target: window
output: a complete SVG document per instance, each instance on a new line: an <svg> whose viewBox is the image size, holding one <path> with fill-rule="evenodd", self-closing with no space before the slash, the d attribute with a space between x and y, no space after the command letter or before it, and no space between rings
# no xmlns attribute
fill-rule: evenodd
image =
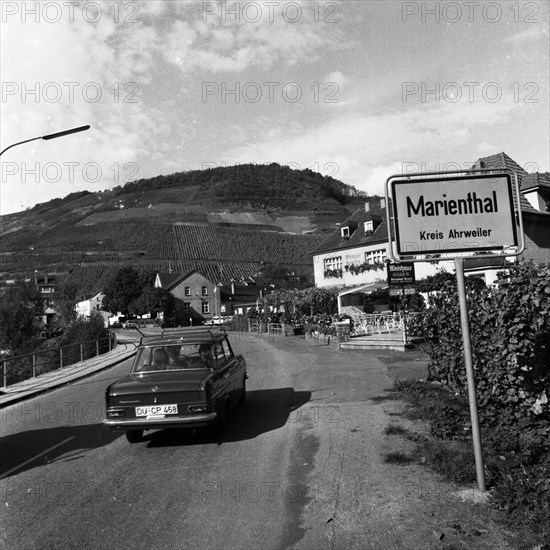
<svg viewBox="0 0 550 550"><path fill-rule="evenodd" d="M183 314L186 315L190 315L191 313L191 303L187 302L184 302L183 305Z"/></svg>
<svg viewBox="0 0 550 550"><path fill-rule="evenodd" d="M342 257L340 256L341 257L325 258L324 261L324 270L331 270L342 269Z"/></svg>
<svg viewBox="0 0 550 550"><path fill-rule="evenodd" d="M191 291L190 287L186 286L185 288L184 286L184 294L185 296L189 296L191 295Z"/></svg>
<svg viewBox="0 0 550 550"><path fill-rule="evenodd" d="M229 343L225 340L222 341L222 342L225 358L228 359L232 358L233 356L232 350L230 348Z"/></svg>
<svg viewBox="0 0 550 550"><path fill-rule="evenodd" d="M371 221L364 222L364 229L365 235L369 235L373 233L374 227L372 219Z"/></svg>
<svg viewBox="0 0 550 550"><path fill-rule="evenodd" d="M346 226L341 228L341 235L342 239L349 239L350 235L349 227Z"/></svg>
<svg viewBox="0 0 550 550"><path fill-rule="evenodd" d="M365 263L372 264L385 262L387 258L386 249L380 249L372 251L365 252Z"/></svg>
<svg viewBox="0 0 550 550"><path fill-rule="evenodd" d="M208 302L203 302L202 301L201 308L203 314L208 314L210 313L209 304Z"/></svg>
<svg viewBox="0 0 550 550"><path fill-rule="evenodd" d="M208 294L208 287L204 286L202 288L202 296L207 296Z"/></svg>
<svg viewBox="0 0 550 550"><path fill-rule="evenodd" d="M226 359L225 355L224 354L224 349L222 343L223 342L217 342L214 346L214 356L219 366L225 363Z"/></svg>

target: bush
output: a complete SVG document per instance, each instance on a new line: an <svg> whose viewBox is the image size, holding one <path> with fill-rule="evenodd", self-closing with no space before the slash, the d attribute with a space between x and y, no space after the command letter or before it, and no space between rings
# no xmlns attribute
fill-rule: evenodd
<svg viewBox="0 0 550 550"><path fill-rule="evenodd" d="M496 289L489 289L478 282L466 279L466 287L478 410L490 481L493 485L496 505L510 513L511 517L527 523L538 533L550 534L550 457L549 453L550 425L549 389L550 385L550 266L529 263L509 267L509 276L501 272ZM424 331L429 340L429 378L447 386L464 398L467 394L467 384L462 345L462 336L456 283L447 279L441 283L441 293L430 298L430 306L424 316ZM464 422L463 414L448 405L439 409L431 420L433 434L450 439L457 437Z"/></svg>
<svg viewBox="0 0 550 550"><path fill-rule="evenodd" d="M498 289L492 290L474 281L467 281L467 294L474 365L480 414L486 423L500 423L504 412L513 419L538 417L550 421L547 391L550 386L550 266L544 265L524 264L510 267L510 280L500 278ZM461 394L468 394L462 346L462 335L456 285L450 281L443 284L443 291L435 297L430 298L430 307L425 315L425 329L427 336L431 338L429 373L430 379L440 381Z"/></svg>

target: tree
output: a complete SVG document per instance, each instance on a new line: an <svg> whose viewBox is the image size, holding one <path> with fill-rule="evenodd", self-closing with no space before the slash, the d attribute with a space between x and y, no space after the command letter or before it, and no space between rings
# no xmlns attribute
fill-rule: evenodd
<svg viewBox="0 0 550 550"><path fill-rule="evenodd" d="M144 275L139 273L134 267L124 267L119 269L111 281L106 286L103 292L105 295L103 306L106 310L115 313L119 311L125 315L128 315L130 310L130 304L142 294L144 287Z"/></svg>
<svg viewBox="0 0 550 550"><path fill-rule="evenodd" d="M174 298L172 294L164 289L151 286L147 286L139 297L133 300L129 305L129 312L136 315L142 315L147 313L156 314L163 311L170 317L174 306Z"/></svg>
<svg viewBox="0 0 550 550"><path fill-rule="evenodd" d="M36 341L42 328L39 317L43 313L44 305L42 298L35 285L31 282L20 281L16 282L14 286L8 289L2 298L0 310L0 348L11 350L18 355L32 349L36 346Z"/></svg>
<svg viewBox="0 0 550 550"><path fill-rule="evenodd" d="M297 301L296 308L297 312L303 314L301 315L312 317L316 315L336 315L338 310L337 299L338 289L328 289L316 287L311 287L304 290L301 299Z"/></svg>
<svg viewBox="0 0 550 550"><path fill-rule="evenodd" d="M74 283L70 283L64 282L55 294L55 306L57 314L56 323L60 326L65 327L69 326L75 322L77 317L76 306L78 298L78 286Z"/></svg>

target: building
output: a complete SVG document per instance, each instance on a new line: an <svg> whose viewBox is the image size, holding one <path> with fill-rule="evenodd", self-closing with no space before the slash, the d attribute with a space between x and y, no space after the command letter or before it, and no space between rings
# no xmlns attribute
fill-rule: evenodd
<svg viewBox="0 0 550 550"><path fill-rule="evenodd" d="M76 306L77 316L88 319L90 318L92 313L96 312L100 313L102 308L103 300L105 296L103 292L100 292L94 295L85 295L82 300L77 303Z"/></svg>
<svg viewBox="0 0 550 550"><path fill-rule="evenodd" d="M389 257L388 249L387 206L384 199L374 198L368 200L363 208L358 209L333 232L317 249L313 254L314 278L316 286L341 289L339 300L341 313L348 309L356 314L364 299L362 295L387 286L386 261ZM548 212L550 195L550 182L548 173L529 174L505 153L479 159L471 169L514 169L518 175L520 186L520 197L524 230L525 250L518 258L472 259L465 260L465 274L483 278L489 285L494 282L498 274L509 262L531 260L550 263L550 212ZM454 273L454 261L438 261L435 257L433 262L415 262L415 275L417 280L434 274L441 269Z"/></svg>
<svg viewBox="0 0 550 550"><path fill-rule="evenodd" d="M252 279L224 283L211 281L195 269L185 274L157 273L154 286L169 291L175 299L175 324L200 324L204 321L217 316L223 316L237 314L245 314L251 309L256 307L257 300L264 293Z"/></svg>
<svg viewBox="0 0 550 550"><path fill-rule="evenodd" d="M248 311L257 307L258 299L263 297L264 293L263 289L258 286L254 280L250 280L232 281L220 287L221 297L221 315L228 315L236 314L241 315L246 315Z"/></svg>
<svg viewBox="0 0 550 550"><path fill-rule="evenodd" d="M174 311L174 323L188 325L200 324L204 321L221 314L220 288L218 284L209 280L196 270L192 271L183 274L167 273L157 273L154 284L155 288L162 288L172 294L175 300Z"/></svg>

